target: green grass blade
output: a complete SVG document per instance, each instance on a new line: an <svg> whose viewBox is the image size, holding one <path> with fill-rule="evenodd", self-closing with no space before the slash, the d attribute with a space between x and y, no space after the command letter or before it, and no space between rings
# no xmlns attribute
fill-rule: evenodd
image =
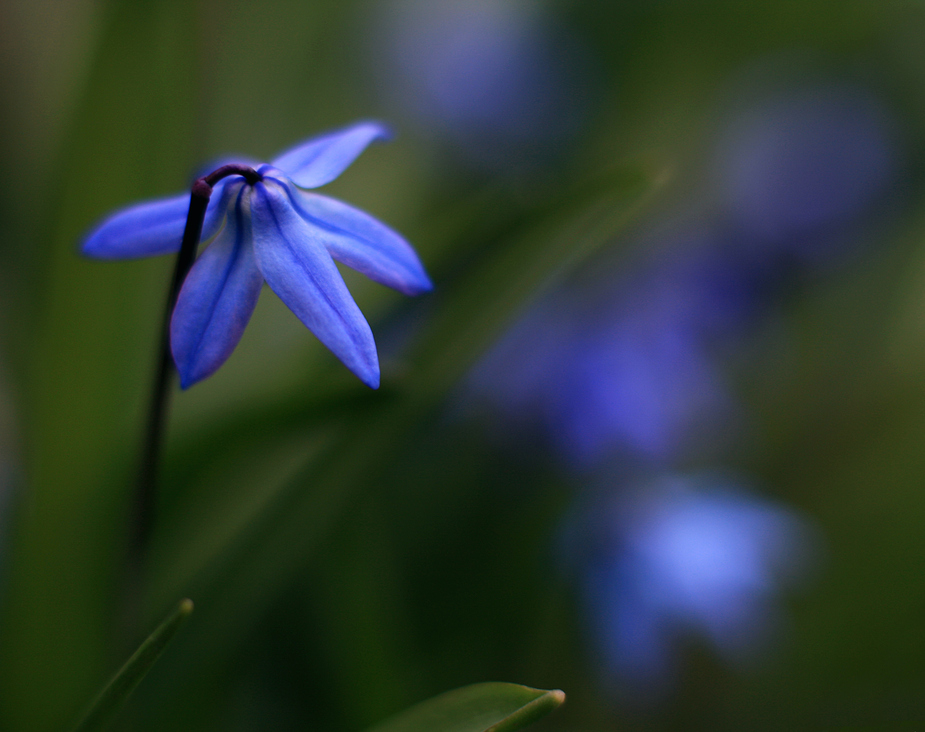
<svg viewBox="0 0 925 732"><path fill-rule="evenodd" d="M74 732L95 732L106 728L153 665L193 610L192 600L185 599L180 601L174 612L149 636L116 674L95 700L82 719L74 728Z"/></svg>
<svg viewBox="0 0 925 732"><path fill-rule="evenodd" d="M374 727L369 732L514 732L532 723L559 707L565 701L565 694L558 690L546 691L509 683L492 682L476 684L447 692L418 704Z"/></svg>

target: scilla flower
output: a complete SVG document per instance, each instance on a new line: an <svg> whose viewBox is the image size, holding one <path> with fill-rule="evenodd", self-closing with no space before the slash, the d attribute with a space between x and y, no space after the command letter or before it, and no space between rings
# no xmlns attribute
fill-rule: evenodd
<svg viewBox="0 0 925 732"><path fill-rule="evenodd" d="M282 154L272 162L223 178L214 184L203 224L202 242L214 238L189 271L180 290L170 324L171 348L184 389L214 373L234 350L253 311L264 281L320 340L367 385L375 389L379 384L379 368L376 347L370 327L347 289L334 259L409 296L430 290L432 285L414 250L401 236L370 216L342 202L305 190L321 186L337 178L372 141L389 136L386 129L377 123L365 122L315 138ZM114 213L94 229L85 240L81 251L92 257L104 259L136 258L179 251L190 204L189 193L170 198L138 204Z"/></svg>
<svg viewBox="0 0 925 732"><path fill-rule="evenodd" d="M588 506L586 517L567 530L581 529L585 555L580 577L588 616L588 626L607 675L633 694L636 701L654 700L675 675L683 639L698 636L709 641L723 658L738 665L757 658L779 631L782 618L778 595L783 587L805 576L812 563L816 541L810 524L790 509L746 491L723 475L705 473L692 475L662 475L651 482Z"/></svg>

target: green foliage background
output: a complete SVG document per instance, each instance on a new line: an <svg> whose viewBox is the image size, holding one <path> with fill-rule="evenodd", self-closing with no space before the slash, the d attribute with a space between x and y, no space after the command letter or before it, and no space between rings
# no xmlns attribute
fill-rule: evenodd
<svg viewBox="0 0 925 732"><path fill-rule="evenodd" d="M383 389L369 393L267 292L234 356L214 377L175 398L144 618L148 630L184 595L195 599L197 611L130 703L121 724L138 730L358 730L440 691L479 681L502 680L568 692L569 704L543 724L546 729L815 729L856 723L882 728L925 720L925 531L925 210L919 178L925 108L925 7L913 2L574 2L553 6L593 50L599 95L583 135L566 160L527 181L473 175L400 121L397 141L372 149L326 191L373 213L413 241L438 286L434 295L412 302L348 272L348 283L382 343L403 327L414 334L403 349L385 349ZM734 73L761 55L797 48L878 80L904 116L910 194L868 257L800 290L789 302L783 327L793 336L782 351L773 337L738 386L757 424L735 460L820 524L827 548L816 579L790 606L792 627L772 659L745 674L728 670L703 649L694 649L678 695L655 710L631 713L608 697L597 682L569 587L553 569L552 537L576 487L542 459L513 457L489 443L479 425L446 419L448 398L479 355L537 294L599 252L619 253L625 231L696 189L720 98ZM141 638L118 639L125 516L169 261L89 262L74 253L82 231L119 204L181 190L202 162L232 151L263 159L319 131L387 113L374 91L364 40L371 4L345 1L7 0L0 9L4 194L0 200L0 360L5 389L0 434L13 477L0 516L0 728L11 732L65 729Z"/></svg>

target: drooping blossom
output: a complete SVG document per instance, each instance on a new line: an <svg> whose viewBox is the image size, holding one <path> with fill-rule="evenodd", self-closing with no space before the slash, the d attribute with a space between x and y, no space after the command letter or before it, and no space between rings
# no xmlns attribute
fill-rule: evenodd
<svg viewBox="0 0 925 732"><path fill-rule="evenodd" d="M415 251L401 236L371 216L340 201L308 191L336 179L372 141L388 137L388 131L378 123L364 122L314 138L285 152L270 163L256 166L257 181L251 184L240 175L227 176L215 185L203 226L202 241L212 239L189 272L180 291L170 326L171 347L184 389L214 373L234 350L254 309L264 281L298 317L349 369L373 389L379 385L378 355L371 329L351 296L335 264L335 260L405 294L417 295L433 287ZM112 214L91 231L83 243L82 253L100 259L136 258L179 251L189 204L189 193L138 204Z"/></svg>

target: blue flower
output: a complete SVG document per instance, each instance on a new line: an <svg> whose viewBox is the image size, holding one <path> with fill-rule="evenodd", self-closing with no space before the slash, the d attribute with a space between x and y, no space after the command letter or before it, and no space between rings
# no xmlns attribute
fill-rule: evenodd
<svg viewBox="0 0 925 732"><path fill-rule="evenodd" d="M811 562L815 539L808 523L789 509L743 490L720 475L703 474L690 476L663 475L643 489L589 508L591 526L584 522L585 560L581 579L590 630L608 675L638 695L654 697L671 683L678 661L680 640L696 635L707 639L728 662L746 662L772 638L780 617L777 595L781 586L801 577Z"/></svg>
<svg viewBox="0 0 925 732"><path fill-rule="evenodd" d="M428 0L383 0L373 18L373 56L383 91L399 112L410 116L415 123L452 145L465 162L492 173L542 162L560 150L578 130L587 112L590 83L584 67L584 49L563 29L563 23L540 3L513 3L508 0L456 0L447 3Z"/></svg>
<svg viewBox="0 0 925 732"><path fill-rule="evenodd" d="M721 138L717 160L721 197L730 217L752 241L756 248L793 255L798 261L812 264L841 252L864 217L869 217L894 189L900 177L901 152L892 116L880 99L869 90L845 83L802 83L742 109L733 118Z"/></svg>
<svg viewBox="0 0 925 732"><path fill-rule="evenodd" d="M670 464L697 449L719 445L738 411L713 355L718 346L727 345L757 309L760 298L750 270L739 262L736 250L719 234L705 232L674 241L620 275L616 273L599 281L561 289L533 307L481 360L468 380L474 400L483 399L516 427L536 427L575 468L591 468L618 457Z"/></svg>
<svg viewBox="0 0 925 732"><path fill-rule="evenodd" d="M370 327L347 289L334 260L409 296L429 291L433 286L413 249L401 236L370 216L342 202L303 189L316 188L337 178L372 141L388 137L387 129L377 123L364 122L314 138L280 155L272 163L255 166L261 179L252 185L238 174L217 182L204 219L202 241L214 238L190 270L182 286L170 324L171 347L184 389L214 373L234 350L253 311L264 281L317 337L370 388L379 386L379 368L376 347ZM179 251L189 205L189 193L136 205L110 215L89 234L82 247L83 254L102 259L136 258Z"/></svg>

